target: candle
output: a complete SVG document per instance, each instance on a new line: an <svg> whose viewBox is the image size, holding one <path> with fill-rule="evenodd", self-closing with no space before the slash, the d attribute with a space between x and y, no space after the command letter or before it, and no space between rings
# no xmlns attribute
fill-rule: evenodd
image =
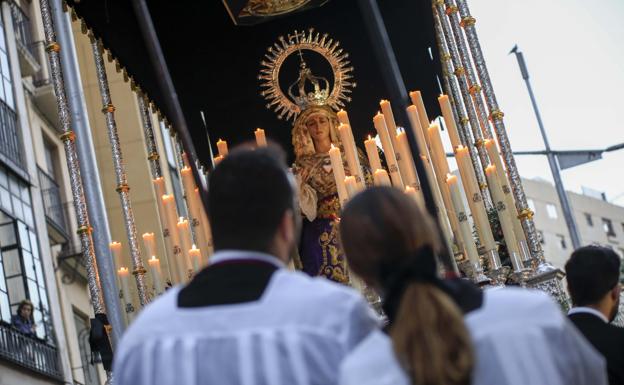
<svg viewBox="0 0 624 385"><path fill-rule="evenodd" d="M348 192L344 183L345 175L341 154L340 149L332 144L329 153L332 169L334 176L336 184L337 190L338 195L341 206L343 207L349 197Z"/></svg>
<svg viewBox="0 0 624 385"><path fill-rule="evenodd" d="M350 127L350 123L347 112L345 110L341 109L337 112L337 116L340 123L349 125Z"/></svg>
<svg viewBox="0 0 624 385"><path fill-rule="evenodd" d="M123 298L125 302L123 303L127 304L131 303L131 296L129 286L129 271L127 267L120 267L117 272L121 284L122 294Z"/></svg>
<svg viewBox="0 0 624 385"><path fill-rule="evenodd" d="M423 198L421 190L410 186L406 186L405 191L406 194L414 199L414 200L420 207L424 207L424 198Z"/></svg>
<svg viewBox="0 0 624 385"><path fill-rule="evenodd" d="M188 255L188 250L190 250L192 246L193 242L192 243L191 233L189 225L188 220L183 217L180 217L177 223L177 228L183 253L182 259L184 262L185 271L187 272L192 269L191 261Z"/></svg>
<svg viewBox="0 0 624 385"><path fill-rule="evenodd" d="M517 216L517 211L511 188L510 188L506 174L504 170L502 160L495 141L494 139L486 139L484 142L490 161L496 166L497 174L499 180L505 197L505 203L513 214L512 222L514 229L514 233L518 242L522 244L521 249L525 249L524 245L526 245L526 237L520 221Z"/></svg>
<svg viewBox="0 0 624 385"><path fill-rule="evenodd" d="M219 155L215 157L214 157L213 161L215 166L217 166L224 158L224 156Z"/></svg>
<svg viewBox="0 0 624 385"><path fill-rule="evenodd" d="M415 189L420 190L420 185L416 171L414 161L408 144L407 137L405 132L401 132L396 135L396 142L398 146L401 157L400 163L401 165L401 169L405 171L402 175L404 183L408 186L414 187Z"/></svg>
<svg viewBox="0 0 624 385"><path fill-rule="evenodd" d="M162 273L159 259L152 255L151 259L148 260L148 263L154 287L155 293L159 294L163 292L163 284Z"/></svg>
<svg viewBox="0 0 624 385"><path fill-rule="evenodd" d="M221 139L220 138L217 142L217 145L219 156L225 157L228 153L228 149L227 142Z"/></svg>
<svg viewBox="0 0 624 385"><path fill-rule="evenodd" d="M173 267L175 278L174 279L179 283L186 281L186 276L180 246L180 239L179 234L176 228L177 218L177 210L174 195L170 194L171 195L163 195L162 198L163 206L166 214L168 226L168 230L167 234L171 244L171 249L173 250L173 254L169 260L170 267Z"/></svg>
<svg viewBox="0 0 624 385"><path fill-rule="evenodd" d="M109 244L109 247L112 253L114 258L115 264L118 268L119 267L126 265L123 263L122 254L122 247L121 243L114 241Z"/></svg>
<svg viewBox="0 0 624 385"><path fill-rule="evenodd" d="M372 170L382 169L381 163L378 152L377 144L375 140L368 134L368 139L364 141L365 147L369 161L370 166Z"/></svg>
<svg viewBox="0 0 624 385"><path fill-rule="evenodd" d="M350 173L355 179L358 190L364 189L365 185L363 175L357 153L357 151L351 128L348 124L341 123L338 128L339 135L344 149L346 158Z"/></svg>
<svg viewBox="0 0 624 385"><path fill-rule="evenodd" d="M420 155L428 157L428 153L426 145L426 140L423 133L416 106L410 105L406 110L411 127L417 142L418 150Z"/></svg>
<svg viewBox="0 0 624 385"><path fill-rule="evenodd" d="M264 129L258 128L254 131L256 142L258 147L267 147L267 142Z"/></svg>
<svg viewBox="0 0 624 385"><path fill-rule="evenodd" d="M451 199L460 227L460 231L462 235L464 250L471 264L476 270L480 270L479 256L472 233L472 229L469 223L468 218L461 196L456 175L448 174L446 180L449 190Z"/></svg>
<svg viewBox="0 0 624 385"><path fill-rule="evenodd" d="M383 149L390 176L392 181L392 185L403 190L404 188L403 182L400 174L394 149L393 148L385 121L384 116L380 113L378 113L373 119L374 125L377 131L382 144Z"/></svg>
<svg viewBox="0 0 624 385"><path fill-rule="evenodd" d="M144 244L146 251L146 255L155 255L156 253L156 249L155 238L154 233L144 233L142 236Z"/></svg>
<svg viewBox="0 0 624 385"><path fill-rule="evenodd" d="M390 186L392 185L389 177L387 172L383 169L376 169L373 175L374 180L374 184L377 186Z"/></svg>
<svg viewBox="0 0 624 385"><path fill-rule="evenodd" d="M493 202L498 214L499 220L507 246L508 253L510 257L514 271L520 271L523 267L519 255L518 244L513 230L512 217L505 204L504 195L497 173L496 166L491 164L486 167L486 176Z"/></svg>
<svg viewBox="0 0 624 385"><path fill-rule="evenodd" d="M169 274L172 282L176 279L175 266L171 262L168 257L174 250L174 246L169 236L169 226L165 209L163 204L162 197L165 193L164 177L154 178L153 183L156 194L157 207L162 231L163 231L163 238L165 243L166 251L164 259L165 259Z"/></svg>
<svg viewBox="0 0 624 385"><path fill-rule="evenodd" d="M401 176L402 180L404 184L408 184L408 181L406 180L408 177L406 168L409 167L405 158L409 156L403 153L403 150L397 141L397 136L398 130L393 114L390 101L385 100L381 100L380 105L381 111L384 117L385 121L395 154L399 168L399 172Z"/></svg>
<svg viewBox="0 0 624 385"><path fill-rule="evenodd" d="M463 238L459 222L452 203L449 190L446 181L446 175L450 173L444 149L442 143L438 126L432 123L427 130L427 136L430 149L430 154L435 171L441 195L447 214L452 231L455 236L458 246L463 244Z"/></svg>
<svg viewBox="0 0 624 385"><path fill-rule="evenodd" d="M455 119L448 96L443 94L438 97L438 101L440 105L444 120L451 142L453 148L454 148L461 144L456 124Z"/></svg>
<svg viewBox="0 0 624 385"><path fill-rule="evenodd" d="M194 271L197 272L200 270L201 260L201 254L200 249L196 248L196 244L193 244L191 248L188 251L188 255L192 266Z"/></svg>
<svg viewBox="0 0 624 385"><path fill-rule="evenodd" d="M349 198L353 198L357 193L358 192L358 188L356 180L354 176L346 176L344 180L345 185L349 196Z"/></svg>
<svg viewBox="0 0 624 385"><path fill-rule="evenodd" d="M455 155L469 206L481 244L483 245L486 251L496 250L496 244L491 229L488 217L481 194L469 153L466 147L459 145L455 150Z"/></svg>
<svg viewBox="0 0 624 385"><path fill-rule="evenodd" d="M416 107L420 124L423 130L430 125L429 121L422 97L421 92L419 91L413 91L409 93L409 94L413 104Z"/></svg>

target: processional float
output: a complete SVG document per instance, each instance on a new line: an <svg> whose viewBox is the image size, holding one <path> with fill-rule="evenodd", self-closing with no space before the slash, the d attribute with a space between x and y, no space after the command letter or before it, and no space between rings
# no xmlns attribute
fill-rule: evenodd
<svg viewBox="0 0 624 385"><path fill-rule="evenodd" d="M444 94L438 98L459 170L461 185L456 175L450 173L438 125L431 123L422 99L434 96L405 90L379 11L374 0L360 0L360 6L391 94L390 101L381 101L379 113L371 120L380 139L386 166L382 165L377 144L372 138L356 146L346 111L337 111L342 147L329 150L341 204L351 195L365 187L364 174L356 156L358 147L365 148L375 184L388 184L404 189L437 218L449 252L442 262L448 272L458 268L476 283L500 285L510 282L547 291L566 307L568 299L561 283L562 272L548 264L541 247L507 135L502 112L495 97L475 28L476 19L470 15L466 0L434 0L432 6L438 49L442 59ZM212 248L210 229L203 201L206 183L181 114L175 117L173 126L155 104L83 22L83 32L90 37L108 133L132 266L122 266L118 245L111 244L118 276L114 278L127 314L134 313L129 296L130 275L134 276L140 307L165 290L165 285L185 282L206 263ZM136 92L160 220L160 228L142 236L148 256L141 255L121 149L115 121L115 108L110 95L104 61L106 53ZM61 125L82 249L87 268L89 291L95 314L119 311L110 300L105 304L93 242L94 235L90 225L66 92L59 53L62 48L57 41L49 0L40 0L48 55ZM291 33L270 47L260 74L264 84L263 93L270 107L277 106L282 117L291 118L297 114L297 105L286 102L275 75L284 59L292 53L312 50L324 56L332 68L335 86L327 98L334 98L330 105L335 110L344 106L349 86L354 86L346 54L327 36L308 30ZM153 114L168 128L173 137L177 169L182 181L185 207L189 218L179 218L173 194L167 194L161 172L153 125ZM253 0L235 14L228 8L232 17L239 21L250 15L279 14L311 5L306 1L288 5L293 9L280 9L277 2ZM163 237L168 255L155 257L154 237ZM143 1L135 1L140 18L148 28L151 22ZM511 266L503 266L499 252L504 244ZM255 133L259 146L266 145L265 132L258 128ZM337 172L343 164L341 151L350 171L348 176ZM218 145L220 156L227 156L227 146L222 140ZM504 237L495 240L494 231L499 225ZM404 129L397 129L394 115L404 122ZM152 39L150 43L158 57L159 43ZM66 10L76 19L76 12L67 5ZM171 81L166 70L163 76Z"/></svg>

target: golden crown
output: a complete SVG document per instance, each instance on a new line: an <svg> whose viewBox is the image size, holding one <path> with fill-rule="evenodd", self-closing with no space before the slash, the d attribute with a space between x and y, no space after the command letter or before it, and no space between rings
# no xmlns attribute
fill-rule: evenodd
<svg viewBox="0 0 624 385"><path fill-rule="evenodd" d="M352 88L356 87L352 74L353 68L348 60L349 55L339 46L339 42L329 38L327 34L321 35L310 28L307 33L296 31L286 37L280 36L277 42L268 48L264 58L261 62L261 69L258 78L261 82L261 94L267 101L266 107L275 110L279 119L287 119L296 118L302 111L311 106L318 105L327 105L334 109L338 109L345 106L345 102L351 101L350 93ZM314 75L303 58L303 50L311 50L323 56L330 64L334 78L334 84L331 88L329 80ZM279 75L281 67L288 56L294 53L298 53L300 58L300 64L298 77L287 89L285 94L279 84Z"/></svg>

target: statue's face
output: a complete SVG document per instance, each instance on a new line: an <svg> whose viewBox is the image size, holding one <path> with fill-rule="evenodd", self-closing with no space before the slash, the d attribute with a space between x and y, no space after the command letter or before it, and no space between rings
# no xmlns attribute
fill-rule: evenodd
<svg viewBox="0 0 624 385"><path fill-rule="evenodd" d="M324 140L330 136L330 121L328 116L320 112L316 113L312 113L305 122L306 127L310 135L314 142Z"/></svg>

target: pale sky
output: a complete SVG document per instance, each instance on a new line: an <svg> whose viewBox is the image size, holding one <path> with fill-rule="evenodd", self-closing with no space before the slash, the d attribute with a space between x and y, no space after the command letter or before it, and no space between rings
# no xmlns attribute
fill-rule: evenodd
<svg viewBox="0 0 624 385"><path fill-rule="evenodd" d="M477 20L477 30L499 104L504 114L509 137L514 150L543 150L543 143L527 91L514 55L507 54L516 43L524 54L534 91L552 150L601 149L624 141L624 97L624 47L620 40L624 35L624 0L468 0L471 13ZM624 150L603 154L603 159L562 171L562 177L567 190L581 192L581 185L605 192L608 200L624 205ZM523 177L539 177L552 181L552 175L545 156L516 156L518 170Z"/></svg>

